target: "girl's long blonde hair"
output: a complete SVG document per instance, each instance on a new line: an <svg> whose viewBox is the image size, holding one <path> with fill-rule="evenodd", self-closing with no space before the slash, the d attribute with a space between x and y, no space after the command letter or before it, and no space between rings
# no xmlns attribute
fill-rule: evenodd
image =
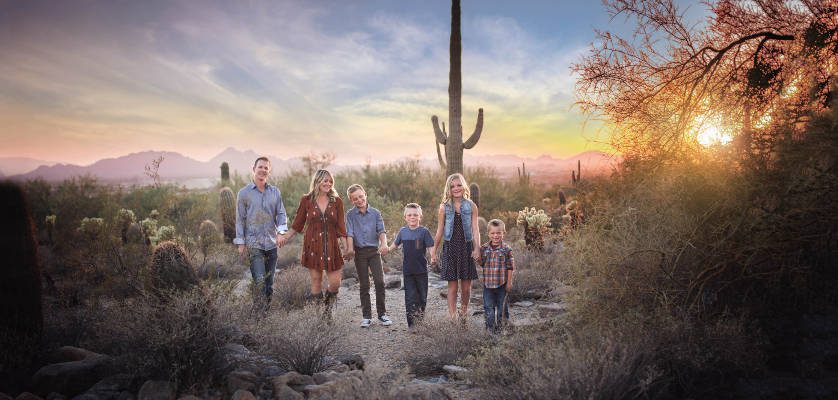
<svg viewBox="0 0 838 400"><path fill-rule="evenodd" d="M463 196L464 199L470 199L470 192L468 184L464 177L461 173L454 173L447 177L445 185L442 196L442 204L449 202L451 200L450 189L451 182L455 179L459 179L462 185L464 189Z"/></svg>
<svg viewBox="0 0 838 400"><path fill-rule="evenodd" d="M333 185L328 194L329 200L330 202L334 202L339 195L335 188L336 184L335 184L333 175L329 171L324 169L321 169L316 171L312 178L310 185L310 189L307 195L312 203L316 203L317 197L317 193L319 189L320 184L325 180L327 176L332 179Z"/></svg>

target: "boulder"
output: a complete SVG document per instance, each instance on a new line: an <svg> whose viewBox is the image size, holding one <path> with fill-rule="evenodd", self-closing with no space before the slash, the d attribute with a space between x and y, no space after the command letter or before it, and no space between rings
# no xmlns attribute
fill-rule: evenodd
<svg viewBox="0 0 838 400"><path fill-rule="evenodd" d="M240 390L248 391L252 393L257 391L258 376L252 372L245 370L236 370L226 375L227 387L228 393L234 393Z"/></svg>
<svg viewBox="0 0 838 400"><path fill-rule="evenodd" d="M386 278L385 287L387 289L397 289L401 287L402 281L401 277L399 276L392 276L387 279Z"/></svg>
<svg viewBox="0 0 838 400"><path fill-rule="evenodd" d="M315 373L312 377L317 385L321 384L339 379L342 375L334 371L325 371L323 372Z"/></svg>
<svg viewBox="0 0 838 400"><path fill-rule="evenodd" d="M37 393L43 395L53 392L59 393L69 397L73 397L85 392L95 384L114 372L111 363L111 357L82 349L66 347L59 350L58 357L67 357L72 360L47 365L39 369L32 378L32 385L36 388Z"/></svg>
<svg viewBox="0 0 838 400"><path fill-rule="evenodd" d="M539 304L536 306L538 310L542 311L553 312L563 312L567 311L567 304L561 303L550 302L545 304Z"/></svg>
<svg viewBox="0 0 838 400"><path fill-rule="evenodd" d="M415 382L404 386L397 389L393 398L408 400L453 400L452 396L444 386L435 383L419 382Z"/></svg>
<svg viewBox="0 0 838 400"><path fill-rule="evenodd" d="M294 390L286 385L283 384L278 386L274 384L274 400L302 400L305 398L303 394Z"/></svg>
<svg viewBox="0 0 838 400"><path fill-rule="evenodd" d="M176 391L174 385L167 381L149 380L142 385L137 396L137 400L175 400L176 396Z"/></svg>
<svg viewBox="0 0 838 400"><path fill-rule="evenodd" d="M132 391L132 387L135 381L133 377L129 374L117 374L101 380L84 393L73 398L73 400L93 400L120 399L133 398Z"/></svg>
<svg viewBox="0 0 838 400"><path fill-rule="evenodd" d="M345 355L341 355L336 358L342 364L349 366L350 370L364 370L365 362L362 356L358 354L349 354Z"/></svg>
<svg viewBox="0 0 838 400"><path fill-rule="evenodd" d="M443 370L451 377L458 379L464 379L468 373L468 369L460 366L454 365L444 365Z"/></svg>
<svg viewBox="0 0 838 400"><path fill-rule="evenodd" d="M286 385L295 390L301 391L304 386L316 384L311 376L301 374L295 371L291 371L273 378L272 383L276 391L278 386L279 387Z"/></svg>
<svg viewBox="0 0 838 400"><path fill-rule="evenodd" d="M520 301L513 303L512 306L519 307L530 307L534 305L534 303L530 301Z"/></svg>
<svg viewBox="0 0 838 400"><path fill-rule="evenodd" d="M28 392L22 392L14 399L17 400L43 400L42 398L32 393Z"/></svg>
<svg viewBox="0 0 838 400"><path fill-rule="evenodd" d="M240 389L235 391L231 398L231 400L256 400L256 397L249 391Z"/></svg>

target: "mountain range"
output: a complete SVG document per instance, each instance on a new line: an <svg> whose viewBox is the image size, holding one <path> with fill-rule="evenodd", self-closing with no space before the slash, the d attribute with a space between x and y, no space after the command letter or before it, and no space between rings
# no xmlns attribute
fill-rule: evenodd
<svg viewBox="0 0 838 400"><path fill-rule="evenodd" d="M57 182L76 176L91 175L108 182L129 183L147 183L151 180L146 174L146 166L151 166L153 161L162 156L157 172L162 180L178 182L191 179L200 178L207 180L215 179L220 176L220 165L224 162L229 163L231 175L237 172L242 175L249 174L253 162L259 155L252 150L241 151L231 147L226 149L208 161L199 161L173 151L145 151L114 158L103 159L87 166L58 163L46 163L24 173L6 173L7 177L14 180L26 180L40 178L50 182ZM598 151L587 151L571 157L560 159L545 155L536 158L505 155L476 156L464 153L464 163L468 165L478 165L494 168L502 178L513 178L524 168L534 182L566 182L570 180L571 171L576 169L579 160L583 176L599 175L610 171L619 159ZM292 169L303 167L300 157L285 159L268 155L273 165L273 175L280 176ZM37 160L17 158L0 158L0 171L21 171L27 165L31 167ZM435 159L420 160L422 165L431 169L439 166ZM337 161L333 168L339 170L359 166L341 165ZM22 164L14 164L14 160L20 160ZM3 167L7 165L15 168Z"/></svg>

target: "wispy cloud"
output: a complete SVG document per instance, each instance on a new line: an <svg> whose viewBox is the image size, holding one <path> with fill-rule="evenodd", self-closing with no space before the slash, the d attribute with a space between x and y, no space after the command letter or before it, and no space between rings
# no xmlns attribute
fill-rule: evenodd
<svg viewBox="0 0 838 400"><path fill-rule="evenodd" d="M231 145L290 157L312 150L335 151L344 162L360 161L373 154L385 160L421 153L434 156L430 117L433 113L447 121L448 49L449 24L447 2L435 2L434 20L425 13L404 14L394 10L360 10L341 2L252 1L243 4L183 1L136 4L103 2L3 4L0 21L0 101L0 140L12 144L0 156L16 154L80 162L151 148L176 150L204 159ZM563 43L529 31L521 18L479 14L463 17L463 124L466 134L472 131L479 106L486 110L486 129L476 152L488 153L515 151L525 155L540 152L566 154L580 150L579 117L571 111L573 82L568 66L580 53L580 43Z"/></svg>

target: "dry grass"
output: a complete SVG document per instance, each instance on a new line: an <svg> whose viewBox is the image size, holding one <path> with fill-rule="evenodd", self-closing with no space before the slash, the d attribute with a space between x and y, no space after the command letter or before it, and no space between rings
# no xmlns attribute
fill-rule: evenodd
<svg viewBox="0 0 838 400"><path fill-rule="evenodd" d="M272 307L284 309L292 308L297 309L303 308L306 303L306 296L310 289L309 281L310 277L308 270L300 265L294 265L281 270L276 273L274 277L274 291L272 297Z"/></svg>
<svg viewBox="0 0 838 400"><path fill-rule="evenodd" d="M221 347L226 343L237 339L235 332L228 328L242 313L240 303L232 295L232 285L205 285L186 292L166 294L162 300L157 296L142 296L132 299L104 305L90 337L80 343L90 349L112 355L139 376L148 379L163 379L172 381L181 389L210 386L218 372L214 370L213 360Z"/></svg>
<svg viewBox="0 0 838 400"><path fill-rule="evenodd" d="M491 343L493 339L483 328L458 320L452 320L445 318L434 319L427 317L415 326L414 334L409 335L402 357L412 372L418 375L429 375L441 372L444 365L456 364L483 346Z"/></svg>
<svg viewBox="0 0 838 400"><path fill-rule="evenodd" d="M309 375L325 370L328 366L325 357L334 357L343 353L347 347L344 342L345 330L349 325L349 321L342 320L336 315L331 321L323 317L322 308L317 306L310 306L297 310L275 310L248 327L253 337L257 338L259 351L272 357L277 360L282 368Z"/></svg>
<svg viewBox="0 0 838 400"><path fill-rule="evenodd" d="M553 326L545 330L524 332L502 339L497 345L485 348L478 354L468 359L469 372L468 379L480 389L480 398L491 399L612 399L635 398L644 394L659 381L662 374L650 363L655 348L648 338L642 335L622 336L615 332L608 333L578 332L574 328Z"/></svg>

